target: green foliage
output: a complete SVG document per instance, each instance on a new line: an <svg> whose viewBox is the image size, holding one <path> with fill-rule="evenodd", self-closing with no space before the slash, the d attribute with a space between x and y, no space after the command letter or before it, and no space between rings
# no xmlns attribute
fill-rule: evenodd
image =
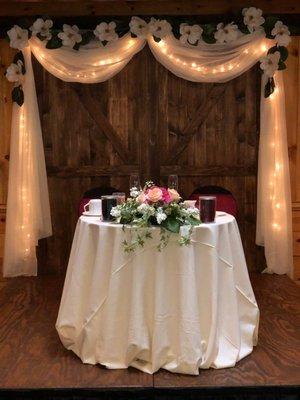
<svg viewBox="0 0 300 400"><path fill-rule="evenodd" d="M175 233L179 233L180 229L180 221L174 216L170 216L164 221L163 221L161 225L166 229L171 232Z"/></svg>
<svg viewBox="0 0 300 400"><path fill-rule="evenodd" d="M275 83L273 78L270 78L267 82L264 89L264 97L266 98L270 96L274 91L275 87Z"/></svg>
<svg viewBox="0 0 300 400"><path fill-rule="evenodd" d="M20 61L22 62L22 74L24 75L26 72L24 56L22 52L23 51L18 51L15 55L13 59L13 63L17 64L19 60Z"/></svg>
<svg viewBox="0 0 300 400"><path fill-rule="evenodd" d="M12 101L15 102L20 106L22 106L24 102L24 93L21 85L14 87L12 91Z"/></svg>
<svg viewBox="0 0 300 400"><path fill-rule="evenodd" d="M62 42L60 38L56 34L51 37L51 39L47 42L46 47L48 49L56 49L62 47Z"/></svg>

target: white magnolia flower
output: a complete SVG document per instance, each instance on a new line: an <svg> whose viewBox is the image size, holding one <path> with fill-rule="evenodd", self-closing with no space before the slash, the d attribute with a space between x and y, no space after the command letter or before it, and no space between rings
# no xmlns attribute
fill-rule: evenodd
<svg viewBox="0 0 300 400"><path fill-rule="evenodd" d="M180 24L180 34L181 34L180 38L180 42L184 44L188 43L191 44L196 44L200 39L203 32L203 30L200 26L195 24L191 26L185 23L181 23L183 24Z"/></svg>
<svg viewBox="0 0 300 400"><path fill-rule="evenodd" d="M280 58L280 53L281 52L277 51L272 54L268 54L267 56L262 58L261 61L260 67L264 72L265 75L270 78L273 77L274 74L277 69L278 71L278 65Z"/></svg>
<svg viewBox="0 0 300 400"><path fill-rule="evenodd" d="M133 16L129 24L131 32L138 37L142 38L146 38L147 35L149 31L149 28L147 22L140 18L135 16Z"/></svg>
<svg viewBox="0 0 300 400"><path fill-rule="evenodd" d="M118 206L114 207L113 206L110 212L111 215L115 218L119 218L121 216L121 212Z"/></svg>
<svg viewBox="0 0 300 400"><path fill-rule="evenodd" d="M24 75L22 74L22 70L23 62L20 60L19 59L17 63L13 63L7 68L6 73L6 77L9 82L13 82L18 85L22 83L24 79Z"/></svg>
<svg viewBox="0 0 300 400"><path fill-rule="evenodd" d="M248 28L251 33L255 30L260 29L261 26L265 21L264 17L262 17L262 10L254 7L248 7L250 8L245 8L241 11L244 17L244 23Z"/></svg>
<svg viewBox="0 0 300 400"><path fill-rule="evenodd" d="M158 20L154 18L151 18L151 20L149 24L149 30L151 34L157 38L162 39L164 38L172 32L172 28L170 24L170 23L165 20Z"/></svg>
<svg viewBox="0 0 300 400"><path fill-rule="evenodd" d="M167 217L167 215L163 212L162 208L158 208L156 213L155 216L158 224L161 224Z"/></svg>
<svg viewBox="0 0 300 400"><path fill-rule="evenodd" d="M132 187L130 190L130 197L135 198L138 196L139 196L140 192L137 187Z"/></svg>
<svg viewBox="0 0 300 400"><path fill-rule="evenodd" d="M31 32L32 30L32 35L35 36L39 34L42 37L48 40L50 40L52 36L50 32L50 28L51 29L53 25L53 21L48 19L44 21L42 18L38 18L33 24L30 28Z"/></svg>
<svg viewBox="0 0 300 400"><path fill-rule="evenodd" d="M225 27L223 23L219 23L217 26L217 30L214 34L214 36L217 42L218 43L222 44L223 43L229 43L236 40L241 32L238 30L238 26L236 25L232 22L233 23L227 24Z"/></svg>
<svg viewBox="0 0 300 400"><path fill-rule="evenodd" d="M7 33L10 40L10 47L21 50L28 46L28 31L25 29L23 29L17 25L14 25Z"/></svg>
<svg viewBox="0 0 300 400"><path fill-rule="evenodd" d="M277 21L272 31L271 32L272 36L274 36L276 41L279 46L286 46L290 43L291 39L290 36L290 32L287 26L282 23L282 21Z"/></svg>
<svg viewBox="0 0 300 400"><path fill-rule="evenodd" d="M102 22L96 26L95 31L94 29L94 34L100 41L104 41L109 42L114 41L118 39L118 35L115 31L116 25L116 23L112 21L111 23Z"/></svg>
<svg viewBox="0 0 300 400"><path fill-rule="evenodd" d="M79 33L79 28L75 25L72 26L65 24L63 26L63 32L58 33L58 37L62 40L62 44L65 46L73 48L76 43L80 43L82 41L82 37Z"/></svg>

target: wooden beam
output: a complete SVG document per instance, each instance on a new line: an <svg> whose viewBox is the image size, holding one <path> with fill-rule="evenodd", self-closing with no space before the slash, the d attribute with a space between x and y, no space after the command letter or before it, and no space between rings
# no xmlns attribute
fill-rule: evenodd
<svg viewBox="0 0 300 400"><path fill-rule="evenodd" d="M66 0L52 1L29 1L25 0L11 1L4 1L0 0L0 16L25 16L40 15L63 16L94 16L117 15L205 15L228 14L234 14L246 6L245 0L237 0L233 1L223 0L216 0L208 2L204 1L182 0L173 1L165 0L132 0L126 1L115 0L105 1L101 0L95 1L70 1ZM297 0L252 0L251 5L262 9L265 14L300 14L300 2Z"/></svg>
<svg viewBox="0 0 300 400"><path fill-rule="evenodd" d="M257 174L257 165L235 166L221 166L203 167L191 166L169 165L163 165L160 170L162 176L166 176L172 174L176 174L182 177L206 176L204 177L213 176L249 176Z"/></svg>
<svg viewBox="0 0 300 400"><path fill-rule="evenodd" d="M117 133L94 101L89 92L85 87L72 86L74 92L78 95L78 99L94 121L99 129L107 138L111 143L115 150L118 154L124 163L130 163L132 160L132 156L128 150L125 147L121 139Z"/></svg>
<svg viewBox="0 0 300 400"><path fill-rule="evenodd" d="M127 176L133 173L139 173L139 165L129 165L107 166L99 166L87 165L85 166L74 167L62 166L47 166L47 172L48 176L60 178L96 177L111 176Z"/></svg>
<svg viewBox="0 0 300 400"><path fill-rule="evenodd" d="M195 111L192 117L181 133L179 139L170 150L167 159L166 163L171 164L175 161L186 148L192 138L197 132L195 132L195 128L200 127L205 121L210 112L216 103L217 103L224 93L226 89L226 85L222 84L217 84L212 87L206 98Z"/></svg>

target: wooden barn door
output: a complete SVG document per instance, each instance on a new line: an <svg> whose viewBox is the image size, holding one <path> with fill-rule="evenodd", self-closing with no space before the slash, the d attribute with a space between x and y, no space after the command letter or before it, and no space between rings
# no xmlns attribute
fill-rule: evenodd
<svg viewBox="0 0 300 400"><path fill-rule="evenodd" d="M35 61L34 66L45 148L54 236L41 241L39 248L40 271L64 273L66 267L77 218L78 204L84 191L96 186L109 185L128 193L129 177L132 172L139 172L142 180L152 179L159 183L166 183L168 174L175 173L179 175L180 192L187 197L197 186L210 184L222 186L230 190L237 199L239 207L239 223L249 267L253 270L263 267L262 252L255 246L256 190L258 136L258 104L260 95L258 70L253 69L239 78L225 84L197 84L180 79L170 73L155 60L147 47L135 56L123 71L107 82L91 85L72 84L63 82L50 75Z"/></svg>

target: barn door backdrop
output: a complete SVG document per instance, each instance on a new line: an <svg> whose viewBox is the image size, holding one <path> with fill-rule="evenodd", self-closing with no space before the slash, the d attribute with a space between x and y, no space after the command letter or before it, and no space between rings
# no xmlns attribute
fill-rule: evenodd
<svg viewBox="0 0 300 400"><path fill-rule="evenodd" d="M237 199L239 208L239 223L249 269L264 269L263 249L255 245L257 166L259 119L260 77L256 66L236 79L225 84L195 83L181 79L172 74L154 59L148 48L143 48L119 74L104 83L88 85L65 83L47 72L39 63L34 62L34 67L46 158L53 226L53 236L41 241L39 248L39 263L41 272L55 271L61 273L65 272L73 234L78 216L77 211L78 203L85 190L100 185L110 185L127 192L131 172L139 172L142 178L165 182L169 173L178 173L181 193L186 197L199 185L213 184L222 186L230 190Z"/></svg>

